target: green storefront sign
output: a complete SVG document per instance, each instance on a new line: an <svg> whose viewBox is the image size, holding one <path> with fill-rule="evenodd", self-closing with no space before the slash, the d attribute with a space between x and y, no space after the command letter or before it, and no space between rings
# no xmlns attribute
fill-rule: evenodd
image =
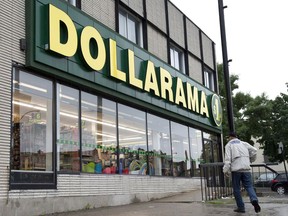
<svg viewBox="0 0 288 216"><path fill-rule="evenodd" d="M94 89L106 95L112 96L173 117L177 119L219 132L221 131L222 113L220 98L212 92L187 76L178 72L172 67L126 39L76 8L64 2L56 0L36 0L34 1L26 1L26 32L28 43L26 62L27 66L37 69L42 73L47 73L53 76Z"/></svg>

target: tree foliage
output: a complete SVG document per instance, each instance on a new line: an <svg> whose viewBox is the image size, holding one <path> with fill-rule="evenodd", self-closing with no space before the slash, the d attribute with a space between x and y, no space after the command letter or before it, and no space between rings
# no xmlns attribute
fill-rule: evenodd
<svg viewBox="0 0 288 216"><path fill-rule="evenodd" d="M233 107L234 125L237 133L240 138L254 145L254 142L252 138L256 138L264 150L264 154L272 161L282 161L282 155L278 154L278 144L282 141L286 153L285 156L287 160L288 158L288 95L280 92L280 95L273 100L269 100L266 94L264 92L259 96L253 97L249 94L241 92L234 93L239 88L237 82L240 78L236 75L230 75L230 81ZM219 85L219 92L221 99L223 110L223 131L224 137L229 133L229 129L227 117L227 102L225 85L223 73L223 67L222 63L217 65ZM225 144L228 140L224 140Z"/></svg>

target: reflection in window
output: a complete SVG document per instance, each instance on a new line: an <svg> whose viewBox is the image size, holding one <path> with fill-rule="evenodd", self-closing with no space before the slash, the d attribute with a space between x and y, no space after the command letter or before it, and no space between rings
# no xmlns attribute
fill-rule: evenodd
<svg viewBox="0 0 288 216"><path fill-rule="evenodd" d="M75 89L62 85L57 85L57 108L58 106L57 115L57 128L57 159L58 171L73 172L79 172L80 170L79 149L80 151L79 128L79 91Z"/></svg>
<svg viewBox="0 0 288 216"><path fill-rule="evenodd" d="M202 135L201 131L193 128L189 128L190 142L190 147L192 162L192 166L193 176L200 176L200 170L199 166L202 162L203 164L203 154L202 139Z"/></svg>
<svg viewBox="0 0 288 216"><path fill-rule="evenodd" d="M204 148L204 159L205 163L219 162L220 161L219 154L219 145L217 140L218 140L216 135L211 134L203 132Z"/></svg>
<svg viewBox="0 0 288 216"><path fill-rule="evenodd" d="M169 125L169 120L164 119L151 114L147 114L148 130L148 141L149 157L149 161L151 164L150 175L171 176L171 161L172 163L171 152L170 134Z"/></svg>
<svg viewBox="0 0 288 216"><path fill-rule="evenodd" d="M95 173L101 173L110 174L116 173L117 164L116 145L117 147L116 130L116 103L108 100L101 97L82 92L81 97L81 108L82 116L81 114L82 138L82 172Z"/></svg>
<svg viewBox="0 0 288 216"><path fill-rule="evenodd" d="M53 169L52 131L52 82L19 70L14 69L13 74L13 111L12 126L13 130L12 149L12 170L33 171L52 171Z"/></svg>
<svg viewBox="0 0 288 216"><path fill-rule="evenodd" d="M171 46L170 50L170 54L171 66L172 66L181 72L185 74L185 68L184 53L179 49L173 46Z"/></svg>
<svg viewBox="0 0 288 216"><path fill-rule="evenodd" d="M173 176L190 176L191 174L191 168L189 152L188 128L189 127L173 122L171 122L171 133L172 145L173 165Z"/></svg>
<svg viewBox="0 0 288 216"><path fill-rule="evenodd" d="M118 104L118 118L119 142L119 174L137 174L144 175L148 174L147 171L146 154L147 150L146 133L146 127L145 112L129 107L124 105Z"/></svg>
<svg viewBox="0 0 288 216"><path fill-rule="evenodd" d="M142 31L141 22L133 16L130 14L122 10L120 10L119 13L119 33L126 38L142 47L143 46Z"/></svg>

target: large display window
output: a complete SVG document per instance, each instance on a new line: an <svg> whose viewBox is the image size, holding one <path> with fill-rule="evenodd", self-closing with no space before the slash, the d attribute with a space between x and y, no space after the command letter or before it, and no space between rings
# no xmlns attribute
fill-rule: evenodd
<svg viewBox="0 0 288 216"><path fill-rule="evenodd" d="M13 90L12 113L12 132L11 155L11 188L18 187L22 188L29 187L33 184L37 187L35 184L42 185L39 187L53 187L55 181L53 169L54 160L53 149L53 83L50 81L14 68L13 71Z"/></svg>
<svg viewBox="0 0 288 216"><path fill-rule="evenodd" d="M171 148L170 133L170 129L169 120L154 115L147 113L148 139L149 159L150 165L152 162L152 170L149 175L164 176L172 176L171 168L172 164Z"/></svg>
<svg viewBox="0 0 288 216"><path fill-rule="evenodd" d="M105 98L94 93L90 93L47 79L40 77L14 67L13 72L12 130L11 155L11 188L56 188L56 170L60 173L124 174L139 175L186 177L199 176L199 163L217 162L221 160L219 140L217 136L155 115Z"/></svg>
<svg viewBox="0 0 288 216"><path fill-rule="evenodd" d="M192 165L192 176L200 176L200 169L199 165L204 162L203 159L203 147L202 143L203 143L202 135L202 131L194 128L189 128L190 150L191 159Z"/></svg>
<svg viewBox="0 0 288 216"><path fill-rule="evenodd" d="M116 114L116 103L98 96L83 92L81 94L81 128L82 134L81 138L82 150L82 172L92 173L96 173L115 174L117 169L117 155Z"/></svg>
<svg viewBox="0 0 288 216"><path fill-rule="evenodd" d="M190 153L189 146L188 131L188 127L180 124L179 123L171 122L171 134L172 146L173 172L173 176L179 176L186 177L191 175L191 169L190 156L189 151Z"/></svg>
<svg viewBox="0 0 288 216"><path fill-rule="evenodd" d="M79 156L80 148L80 134L79 105L79 91L75 89L62 85L58 84L57 87L57 141L57 171L74 172L80 172L80 154Z"/></svg>
<svg viewBox="0 0 288 216"><path fill-rule="evenodd" d="M119 174L134 174L147 175L147 158L146 154L147 150L146 131L146 116L145 112L120 104L118 104L118 122L119 144Z"/></svg>

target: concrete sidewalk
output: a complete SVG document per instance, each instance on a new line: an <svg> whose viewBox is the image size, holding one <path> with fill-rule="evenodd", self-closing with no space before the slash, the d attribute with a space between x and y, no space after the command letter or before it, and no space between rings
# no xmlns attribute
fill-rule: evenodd
<svg viewBox="0 0 288 216"><path fill-rule="evenodd" d="M262 209L260 213L256 214L253 207L250 203L248 197L244 197L246 208L246 213L234 213L235 203L233 198L228 198L205 202L201 202L201 191L198 190L188 192L165 198L144 203L136 203L124 206L106 207L81 211L56 214L52 214L59 216L124 216L189 216L193 215L198 216L205 216L209 215L213 216L218 215L224 216L227 215L245 215L278 216L287 216L288 208L288 196L281 196L276 193L271 196L267 196L259 197L260 204Z"/></svg>

